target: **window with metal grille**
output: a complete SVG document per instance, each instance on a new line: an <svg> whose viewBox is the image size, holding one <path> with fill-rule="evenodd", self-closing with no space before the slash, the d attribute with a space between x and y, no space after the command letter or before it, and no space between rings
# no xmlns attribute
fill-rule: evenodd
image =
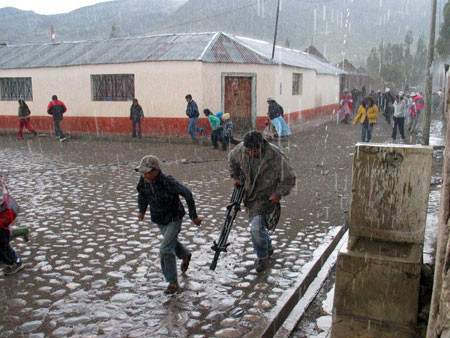
<svg viewBox="0 0 450 338"><path fill-rule="evenodd" d="M303 87L303 74L299 73L293 73L292 76L292 95L302 95Z"/></svg>
<svg viewBox="0 0 450 338"><path fill-rule="evenodd" d="M32 82L30 77L24 77L22 78L0 78L0 83L1 101L15 101L21 99L28 101L33 101L32 90Z"/></svg>
<svg viewBox="0 0 450 338"><path fill-rule="evenodd" d="M125 101L132 100L135 94L134 85L134 74L103 74L99 75L91 75L92 101Z"/></svg>

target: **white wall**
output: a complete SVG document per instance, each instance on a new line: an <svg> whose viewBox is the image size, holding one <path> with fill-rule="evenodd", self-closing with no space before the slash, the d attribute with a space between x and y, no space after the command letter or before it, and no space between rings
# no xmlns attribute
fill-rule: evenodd
<svg viewBox="0 0 450 338"><path fill-rule="evenodd" d="M330 75L318 74L316 84L316 97L315 102L316 106L322 106L327 105L334 104L339 102L339 76Z"/></svg>
<svg viewBox="0 0 450 338"><path fill-rule="evenodd" d="M315 71L288 66L274 65L211 63L204 63L196 61L161 61L108 65L91 65L49 68L0 70L0 77L32 77L33 101L28 103L33 115L46 115L46 109L52 95L56 94L68 107L68 116L83 116L128 117L131 101L123 102L92 101L90 75L95 74L135 74L135 94L143 108L146 117L185 117L186 102L184 98L189 92L198 104L200 112L207 107L214 112L222 110L221 73L256 73L256 108L257 116L265 116L268 108L266 98L271 95L282 105L286 113L299 111L338 102L339 77L329 75L316 75ZM16 115L18 107L17 101L0 101L0 115ZM294 72L303 74L303 91L301 95L292 95L292 76ZM280 82L282 86L280 95Z"/></svg>
<svg viewBox="0 0 450 338"><path fill-rule="evenodd" d="M125 117L129 116L129 108L132 101L92 101L90 74L135 74L135 94L143 108L146 117L185 117L186 104L185 95L191 93L195 99L202 96L201 62L162 61L160 62L152 62L106 65L89 65L52 68L22 69L0 70L0 77L32 77L33 102L27 102L33 115L46 115L47 106L53 93L68 106L68 116L86 116ZM16 115L18 107L17 101L0 101L0 115Z"/></svg>

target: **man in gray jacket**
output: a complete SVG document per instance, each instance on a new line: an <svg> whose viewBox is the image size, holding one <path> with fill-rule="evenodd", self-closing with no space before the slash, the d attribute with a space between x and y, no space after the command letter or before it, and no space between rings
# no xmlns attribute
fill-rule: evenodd
<svg viewBox="0 0 450 338"><path fill-rule="evenodd" d="M244 205L248 210L250 222L252 243L257 255L256 266L257 272L262 272L267 268L268 262L268 258L273 252L271 241L266 227L268 215L272 212L282 197L288 195L295 185L296 179L294 172L287 158L279 148L265 140L260 132L256 131L248 131L244 137L244 141L237 145L229 154L228 160L230 169L230 175L234 180L234 187L241 184L239 177L242 171L244 178Z"/></svg>

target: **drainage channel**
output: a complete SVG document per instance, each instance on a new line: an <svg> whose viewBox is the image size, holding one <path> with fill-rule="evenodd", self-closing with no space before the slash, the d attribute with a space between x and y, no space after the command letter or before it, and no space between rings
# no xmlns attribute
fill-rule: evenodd
<svg viewBox="0 0 450 338"><path fill-rule="evenodd" d="M248 334L244 337L288 337L295 327L296 323L300 320L308 306L312 302L336 261L338 250L345 242L348 236L348 225L343 225L331 230L327 236L330 240L326 241L314 251L312 260L303 266L295 285L281 296L276 305L260 322L262 323L257 326Z"/></svg>

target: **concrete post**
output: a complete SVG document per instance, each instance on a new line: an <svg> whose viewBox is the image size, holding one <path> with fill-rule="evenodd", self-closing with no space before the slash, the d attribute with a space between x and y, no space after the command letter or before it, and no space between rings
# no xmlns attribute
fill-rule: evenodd
<svg viewBox="0 0 450 338"><path fill-rule="evenodd" d="M431 147L400 145L370 144L357 144L354 155L353 172L352 198L348 247L341 250L338 256L333 314L332 337L415 337L418 311L421 264L433 151Z"/></svg>

